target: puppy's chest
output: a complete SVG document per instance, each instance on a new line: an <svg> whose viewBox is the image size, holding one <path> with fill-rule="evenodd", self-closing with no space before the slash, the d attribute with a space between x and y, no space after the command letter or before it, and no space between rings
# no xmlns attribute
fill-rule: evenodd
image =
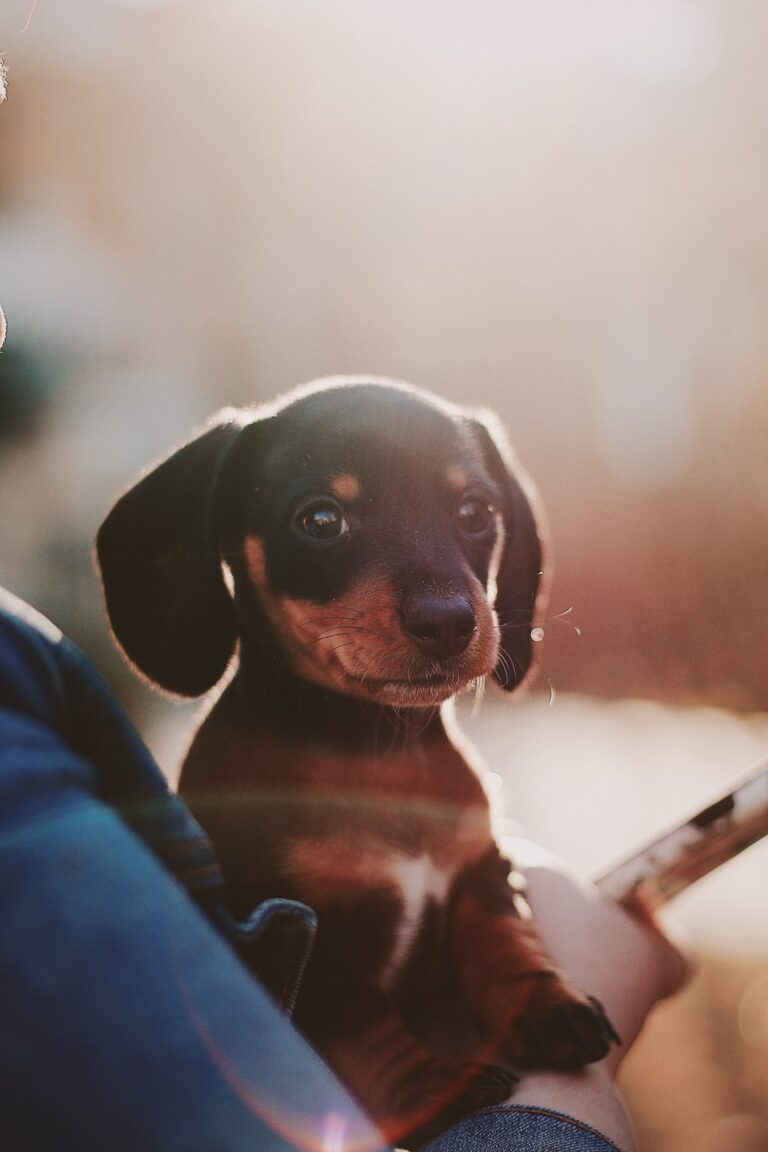
<svg viewBox="0 0 768 1152"><path fill-rule="evenodd" d="M380 974L379 983L385 989L390 988L407 961L417 939L430 903L442 911L446 907L449 891L458 869L456 865L452 867L439 867L429 855L425 853L414 859L393 860L393 872L395 881L399 888L400 908L395 924L391 951Z"/></svg>
<svg viewBox="0 0 768 1152"><path fill-rule="evenodd" d="M309 764L304 767L298 824L283 845L283 866L304 898L317 903L357 900L369 895L382 895L398 901L408 922L420 914L428 900L443 903L455 875L485 852L492 836L488 801L476 775L458 756L454 764L405 766L397 760L366 768L358 764Z"/></svg>
<svg viewBox="0 0 768 1152"><path fill-rule="evenodd" d="M457 876L486 852L491 841L490 814L485 794L472 770L462 763L459 781L448 772L436 782L430 773L412 776L408 784L395 773L379 772L375 786L367 788L363 778L340 789L332 818L324 828L291 836L283 846L283 867L290 879L291 889L323 916L323 908L379 908L383 922L392 926L382 951L378 982L384 989L391 987L411 956L425 922L441 923ZM321 777L328 783L328 772Z"/></svg>
<svg viewBox="0 0 768 1152"><path fill-rule="evenodd" d="M292 888L306 901L320 907L330 904L353 905L367 899L382 899L399 907L403 918L409 922L420 917L429 899L440 905L444 903L452 882L466 862L463 853L441 853L436 858L425 843L411 850L359 833L354 834L328 835L320 837L294 837L283 846L283 870L290 878Z"/></svg>
<svg viewBox="0 0 768 1152"><path fill-rule="evenodd" d="M317 909L322 920L324 908L347 908L355 917L365 905L378 909L390 929L382 946L377 982L384 989L390 988L409 958L429 913L441 921L445 913L452 885L466 862L464 854L455 843L453 853L442 851L435 856L425 842L418 851L409 851L358 834L341 837L326 836L320 840L295 839L286 852L285 861L293 886L303 900Z"/></svg>

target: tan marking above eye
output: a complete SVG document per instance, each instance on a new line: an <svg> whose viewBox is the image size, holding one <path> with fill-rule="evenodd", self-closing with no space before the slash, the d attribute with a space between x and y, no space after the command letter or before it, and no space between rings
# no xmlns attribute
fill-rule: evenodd
<svg viewBox="0 0 768 1152"><path fill-rule="evenodd" d="M356 500L360 497L362 489L359 479L355 476L349 473L343 473L334 477L330 483L330 490L338 499L348 501Z"/></svg>
<svg viewBox="0 0 768 1152"><path fill-rule="evenodd" d="M458 465L451 465L447 471L447 477L448 483L452 490L458 493L464 492L469 482L469 476L465 469Z"/></svg>

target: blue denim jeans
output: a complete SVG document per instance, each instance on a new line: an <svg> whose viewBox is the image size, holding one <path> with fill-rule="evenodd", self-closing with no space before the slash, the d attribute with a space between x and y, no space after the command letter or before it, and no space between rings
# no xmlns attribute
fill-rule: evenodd
<svg viewBox="0 0 768 1152"><path fill-rule="evenodd" d="M467 1119L428 1145L423 1152L524 1152L617 1152L615 1146L595 1130L567 1116L542 1108L508 1106L487 1109Z"/></svg>
<svg viewBox="0 0 768 1152"><path fill-rule="evenodd" d="M51 626L11 597L0 593L0 1148L21 1152L277 1152L288 1149L369 1152L383 1145L375 1129L238 958L237 952L271 941L271 955L281 957L281 981L272 990L289 1005L312 931L311 915L300 907L262 909L246 927L230 922L219 898L220 876L203 832L168 789L144 745L86 659ZM435 1152L466 1152L470 1149L605 1152L613 1146L576 1122L539 1109L487 1109L432 1143Z"/></svg>

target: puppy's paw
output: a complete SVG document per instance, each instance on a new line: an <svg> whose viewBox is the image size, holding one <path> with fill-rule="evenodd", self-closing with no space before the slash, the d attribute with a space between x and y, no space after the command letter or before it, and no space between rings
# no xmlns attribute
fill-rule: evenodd
<svg viewBox="0 0 768 1152"><path fill-rule="evenodd" d="M504 1046L505 1054L515 1062L529 1066L565 1069L583 1066L604 1059L612 1045L621 1042L601 1003L594 997L586 997L565 988L557 982L555 987L543 985L540 994L532 997L524 1014L514 1023L512 1032Z"/></svg>
<svg viewBox="0 0 768 1152"><path fill-rule="evenodd" d="M458 1111L462 1116L482 1108L494 1106L507 1100L511 1094L518 1079L512 1071L499 1065L479 1063L469 1063L461 1066L461 1073L467 1081L467 1086L455 1103Z"/></svg>
<svg viewBox="0 0 768 1152"><path fill-rule="evenodd" d="M402 1148L413 1149L420 1148L458 1122L480 1109L501 1104L508 1100L517 1082L517 1077L509 1070L498 1065L474 1063L467 1063L445 1072L448 1082L453 1082L456 1087L449 1101L441 1106L439 1110L426 1121L398 1140Z"/></svg>

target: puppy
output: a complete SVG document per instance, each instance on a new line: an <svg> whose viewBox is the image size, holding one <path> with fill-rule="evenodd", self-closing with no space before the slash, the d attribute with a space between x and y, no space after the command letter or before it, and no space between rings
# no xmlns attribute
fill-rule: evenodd
<svg viewBox="0 0 768 1152"><path fill-rule="evenodd" d="M173 693L195 697L230 676L190 745L179 789L214 841L233 912L244 916L265 898L280 896L307 902L318 914L319 931L296 1006L295 1021L392 1140L418 1145L477 1107L498 1103L509 1096L515 1066L574 1067L603 1058L616 1037L598 1002L577 992L548 958L495 838L480 769L455 730L449 703L456 693L489 675L511 692L527 675L543 557L530 489L494 421L401 384L371 380L335 380L308 386L267 407L222 413L200 434L143 477L118 501L99 532L97 547L112 629L129 658L150 680Z"/></svg>

